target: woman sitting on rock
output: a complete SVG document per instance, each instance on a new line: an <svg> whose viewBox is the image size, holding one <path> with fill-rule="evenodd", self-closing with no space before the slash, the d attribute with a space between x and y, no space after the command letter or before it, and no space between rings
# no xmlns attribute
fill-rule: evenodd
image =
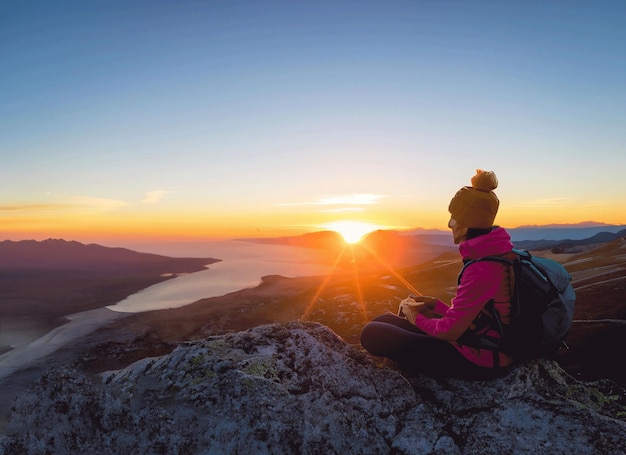
<svg viewBox="0 0 626 455"><path fill-rule="evenodd" d="M491 301L500 315L503 324L508 324L510 317L511 279L509 266L495 262L485 261L476 263L465 271L457 289L456 295L449 306L435 297L413 296L401 302L398 315L387 313L376 318L365 326L361 335L361 345L373 355L387 357L399 363L401 368L410 372L419 372L437 376L447 376L474 379L484 379L501 375L514 359L496 350L471 347L462 342L469 332L482 330L497 339L500 335L481 320L490 317L490 312L483 310L486 304ZM463 259L475 259L490 255L504 255L511 252L513 246L506 230L492 225L499 206L499 200L493 191L498 183L494 173L479 170L471 180L472 185L461 188L452 199L449 206L451 217L448 225Z"/></svg>

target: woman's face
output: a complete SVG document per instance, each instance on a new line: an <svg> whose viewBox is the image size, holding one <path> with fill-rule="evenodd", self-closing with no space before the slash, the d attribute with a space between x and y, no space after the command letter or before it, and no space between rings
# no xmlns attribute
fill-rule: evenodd
<svg viewBox="0 0 626 455"><path fill-rule="evenodd" d="M468 229L467 227L462 226L456 222L453 218L450 218L448 226L452 231L453 239L455 244L459 244L465 239Z"/></svg>

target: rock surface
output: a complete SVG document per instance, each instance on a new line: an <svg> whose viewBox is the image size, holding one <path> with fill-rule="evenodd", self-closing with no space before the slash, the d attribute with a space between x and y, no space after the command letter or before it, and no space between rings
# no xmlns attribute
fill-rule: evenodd
<svg viewBox="0 0 626 455"><path fill-rule="evenodd" d="M518 366L505 377L488 382L430 378L422 375L408 379L392 368L379 367L367 354L343 342L334 332L319 323L292 323L260 326L250 330L184 343L167 356L143 359L126 368L90 377L69 368L56 368L42 377L16 400L6 434L0 438L0 453L7 454L207 454L211 453L300 454L499 454L508 453L626 454L626 412L611 394L609 382L581 383L570 377L553 361L537 361Z"/></svg>

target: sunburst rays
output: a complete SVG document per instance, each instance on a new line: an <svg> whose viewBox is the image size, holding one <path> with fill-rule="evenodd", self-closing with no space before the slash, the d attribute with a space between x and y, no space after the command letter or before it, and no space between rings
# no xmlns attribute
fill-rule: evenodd
<svg viewBox="0 0 626 455"><path fill-rule="evenodd" d="M308 320L323 292L328 285L333 276L337 273L338 268L348 251L350 255L350 261L352 265L352 273L354 281L354 285L359 311L364 321L368 320L367 307L362 290L363 289L359 272L359 265L354 250L355 246L350 244L345 244L338 254L329 273L325 278L316 291L300 319L303 320ZM373 249L366 245L360 245L376 262L395 277L412 293L416 295L422 295L416 288L388 263Z"/></svg>

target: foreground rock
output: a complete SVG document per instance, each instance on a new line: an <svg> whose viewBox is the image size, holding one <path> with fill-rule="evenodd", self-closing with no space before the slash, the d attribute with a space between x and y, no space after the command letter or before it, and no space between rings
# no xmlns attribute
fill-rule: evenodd
<svg viewBox="0 0 626 455"><path fill-rule="evenodd" d="M71 369L56 369L43 376L16 401L6 435L0 441L0 453L12 454L77 453L156 454L254 453L299 454L429 454L564 453L573 454L626 453L626 426L624 411L606 391L606 383L581 384L566 374L554 362L542 361L520 366L503 378L488 382L472 382L419 377L408 380L393 369L379 368L361 351L345 343L326 327L318 324L291 323L262 326L246 331L183 344L166 356L141 360L124 369L89 378Z"/></svg>

